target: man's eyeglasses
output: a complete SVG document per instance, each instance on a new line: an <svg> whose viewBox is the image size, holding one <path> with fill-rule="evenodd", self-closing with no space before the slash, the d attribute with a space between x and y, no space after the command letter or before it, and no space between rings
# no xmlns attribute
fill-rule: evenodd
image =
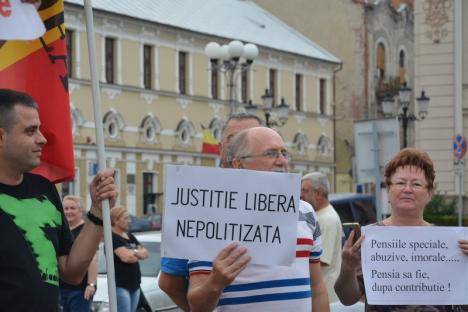
<svg viewBox="0 0 468 312"><path fill-rule="evenodd" d="M261 154L255 155L247 155L239 157L239 159L243 159L259 157L263 157L271 159L276 159L280 157L281 156L288 160L292 159L291 158L291 154L287 151L283 150L280 151L276 150L270 150Z"/></svg>
<svg viewBox="0 0 468 312"><path fill-rule="evenodd" d="M391 186L398 190L402 190L407 186L408 186L414 191L420 191L426 188L427 186L428 185L420 181L413 181L409 182L403 181L394 181L396 182L391 182Z"/></svg>

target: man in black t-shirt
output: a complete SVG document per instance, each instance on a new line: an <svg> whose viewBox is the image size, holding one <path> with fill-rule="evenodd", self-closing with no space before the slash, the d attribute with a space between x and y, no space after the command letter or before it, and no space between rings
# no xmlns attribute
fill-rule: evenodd
<svg viewBox="0 0 468 312"><path fill-rule="evenodd" d="M106 170L98 174L93 180L90 186L92 203L86 224L74 243L62 210L60 199L55 186L43 177L28 173L40 164L41 150L47 141L40 130L40 123L37 105L31 97L26 94L12 90L0 89L0 236L2 240L0 247L0 309L6 309L10 311L58 311L58 290L59 278L69 283L76 284L81 281L96 250L103 233L101 203L102 199L109 199L111 206L115 203L117 193L113 178L113 170Z"/></svg>

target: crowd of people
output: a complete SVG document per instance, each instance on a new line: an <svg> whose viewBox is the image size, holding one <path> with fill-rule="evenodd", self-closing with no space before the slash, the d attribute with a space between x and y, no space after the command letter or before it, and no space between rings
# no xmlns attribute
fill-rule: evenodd
<svg viewBox="0 0 468 312"><path fill-rule="evenodd" d="M41 151L47 141L41 131L37 103L25 93L0 88L0 233L4 239L0 249L0 305L12 311L58 311L60 305L63 311L90 311L90 304L97 287L97 249L103 233L101 200L110 200L113 250L116 276L118 312L135 311L139 300L141 276L138 262L148 257L148 250L128 231L129 217L125 207L114 207L118 194L112 169L101 170L90 183L91 206L83 219L85 210L80 197L66 196L61 200L54 185L47 180L29 172L40 164ZM319 171L303 175L300 188L301 198L296 226L297 240L296 250L308 252L297 252L292 266L259 265L251 263L248 249L234 241L223 248L211 262L188 259L162 258L159 285L183 311L329 311L331 302L339 301L348 306L360 301L365 302L365 311L461 311L467 307L439 305L397 306L368 304L364 284L361 248L366 236L355 237L354 231L342 246L342 230L339 216L327 199L330 188L328 177ZM423 219L423 213L434 192L435 169L428 153L414 148L406 148L397 153L386 166L384 176L391 212L390 216L370 226L434 226ZM272 129L261 126L262 122L257 116L246 114L235 114L227 121L221 144L220 163L223 168L263 171L288 172L289 153L281 136ZM458 240L460 251L468 256L468 240Z"/></svg>

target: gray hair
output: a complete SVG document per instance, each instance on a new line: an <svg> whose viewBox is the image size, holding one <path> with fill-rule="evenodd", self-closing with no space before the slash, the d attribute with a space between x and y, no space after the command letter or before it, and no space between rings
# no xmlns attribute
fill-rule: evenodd
<svg viewBox="0 0 468 312"><path fill-rule="evenodd" d="M227 120L223 128L223 132L226 127L231 120L241 120L254 119L258 122L260 126L261 124L262 126L263 122L257 115L248 113L237 113L232 115L227 119Z"/></svg>
<svg viewBox="0 0 468 312"><path fill-rule="evenodd" d="M38 106L32 97L25 93L9 89L0 89L0 127L8 131L13 127L16 122L16 114L14 108L17 104L25 107L33 108L37 110Z"/></svg>
<svg viewBox="0 0 468 312"><path fill-rule="evenodd" d="M327 199L329 192L330 188L330 184L327 176L324 174L320 172L316 171L316 172L309 173L303 176L301 180L301 181L308 180L312 182L313 188L314 189L321 192Z"/></svg>
<svg viewBox="0 0 468 312"><path fill-rule="evenodd" d="M232 167L232 160L246 156L250 152L249 141L248 137L250 128L249 129L245 129L236 134L231 140L228 145L227 152L228 167Z"/></svg>

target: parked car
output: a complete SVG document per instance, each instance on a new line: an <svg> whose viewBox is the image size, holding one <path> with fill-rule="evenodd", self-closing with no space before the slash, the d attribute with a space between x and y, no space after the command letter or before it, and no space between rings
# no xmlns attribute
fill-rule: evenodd
<svg viewBox="0 0 468 312"><path fill-rule="evenodd" d="M372 224L376 222L376 213L375 200L374 196L370 194L348 193L331 193L328 197L330 202L334 207L340 217L342 223L356 222L362 225Z"/></svg>
<svg viewBox="0 0 468 312"><path fill-rule="evenodd" d="M128 231L133 233L134 232L140 232L147 231L151 230L150 222L149 221L142 218L138 217L134 215L129 214L130 222Z"/></svg>
<svg viewBox="0 0 468 312"><path fill-rule="evenodd" d="M141 218L150 222L150 226L152 230L161 230L162 226L162 215L160 214L146 214Z"/></svg>
<svg viewBox="0 0 468 312"><path fill-rule="evenodd" d="M159 288L158 283L160 268L160 262L161 232L157 231L151 231L153 232L135 233L134 235L146 248L149 252L149 258L140 261L141 277L141 283L140 287L146 302L141 303L138 311L144 312L165 311L181 311L165 293ZM109 306L108 291L106 269L106 262L103 243L99 245L99 260L98 271L97 290L93 299L92 312L105 312L109 311Z"/></svg>
<svg viewBox="0 0 468 312"><path fill-rule="evenodd" d="M134 215L129 215L130 221L129 228L129 232L138 232L151 231L160 230L161 228L162 219L161 215L157 214L150 214L142 217L138 217Z"/></svg>

